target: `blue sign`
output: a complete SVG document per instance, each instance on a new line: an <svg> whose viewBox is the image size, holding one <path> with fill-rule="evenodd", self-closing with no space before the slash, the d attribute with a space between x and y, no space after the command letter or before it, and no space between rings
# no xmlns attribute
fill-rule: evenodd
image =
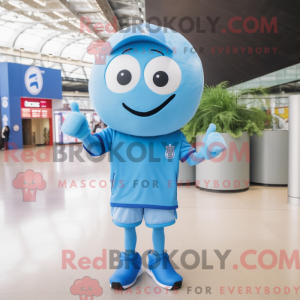
<svg viewBox="0 0 300 300"><path fill-rule="evenodd" d="M9 103L8 101L8 97L5 96L1 98L1 102L2 106L3 109L7 108Z"/></svg>
<svg viewBox="0 0 300 300"><path fill-rule="evenodd" d="M23 96L32 97L54 99L62 99L62 88L61 71L59 70L52 69L34 66L28 66L22 65L23 80L24 84L23 89Z"/></svg>
<svg viewBox="0 0 300 300"><path fill-rule="evenodd" d="M32 95L38 95L41 91L43 87L43 75L45 72L45 71L40 69L40 68L33 66L26 70L24 78L25 86L28 92Z"/></svg>
<svg viewBox="0 0 300 300"><path fill-rule="evenodd" d="M51 99L62 99L62 86L61 71L59 70L41 67L24 65L12 63L0 63L0 87L1 109L1 117L2 127L7 125L11 128L10 133L9 142L13 142L18 148L23 148L22 126L20 97ZM14 132L13 128L15 125L19 125L19 130Z"/></svg>

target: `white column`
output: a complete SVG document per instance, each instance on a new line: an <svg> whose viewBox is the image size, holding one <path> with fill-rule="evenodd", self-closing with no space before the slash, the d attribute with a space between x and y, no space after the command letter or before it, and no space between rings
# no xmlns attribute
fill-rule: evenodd
<svg viewBox="0 0 300 300"><path fill-rule="evenodd" d="M52 122L53 138L53 146L54 146L56 142L55 135L56 130L55 125L54 111L58 109L62 109L63 107L63 100L57 99L52 99Z"/></svg>
<svg viewBox="0 0 300 300"><path fill-rule="evenodd" d="M288 203L294 205L300 206L300 95L289 96L289 160L288 183Z"/></svg>

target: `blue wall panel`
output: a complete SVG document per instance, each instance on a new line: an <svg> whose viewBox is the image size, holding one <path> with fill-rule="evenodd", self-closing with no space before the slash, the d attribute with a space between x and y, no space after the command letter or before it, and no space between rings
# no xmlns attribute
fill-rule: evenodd
<svg viewBox="0 0 300 300"><path fill-rule="evenodd" d="M55 99L62 99L62 87L61 70L50 69L41 67L23 65L11 63L0 63L0 86L1 108L1 118L2 126L8 125L10 128L10 137L9 142L13 142L19 148L23 148L22 128L21 109L20 101L21 97ZM14 131L13 128L14 124L19 126L19 131Z"/></svg>

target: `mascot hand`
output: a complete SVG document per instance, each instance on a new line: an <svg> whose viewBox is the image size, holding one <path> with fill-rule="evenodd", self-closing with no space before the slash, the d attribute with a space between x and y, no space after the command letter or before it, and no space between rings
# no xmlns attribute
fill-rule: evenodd
<svg viewBox="0 0 300 300"><path fill-rule="evenodd" d="M210 124L208 129L202 142L204 144L199 151L203 156L207 160L211 159L219 155L219 154L227 149L225 141L220 133L214 131L216 130L216 124Z"/></svg>
<svg viewBox="0 0 300 300"><path fill-rule="evenodd" d="M69 115L64 122L61 128L62 132L68 135L79 139L82 140L87 137L90 133L90 131L86 117L81 113L80 112L79 108L78 103L74 102L71 105L72 113L69 114Z"/></svg>

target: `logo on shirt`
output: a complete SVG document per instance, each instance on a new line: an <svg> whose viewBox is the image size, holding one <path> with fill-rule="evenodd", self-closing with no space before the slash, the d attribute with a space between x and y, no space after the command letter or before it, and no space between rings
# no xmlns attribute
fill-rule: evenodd
<svg viewBox="0 0 300 300"><path fill-rule="evenodd" d="M168 159L173 159L175 155L174 149L176 148L170 144L167 146L166 147L165 157Z"/></svg>

